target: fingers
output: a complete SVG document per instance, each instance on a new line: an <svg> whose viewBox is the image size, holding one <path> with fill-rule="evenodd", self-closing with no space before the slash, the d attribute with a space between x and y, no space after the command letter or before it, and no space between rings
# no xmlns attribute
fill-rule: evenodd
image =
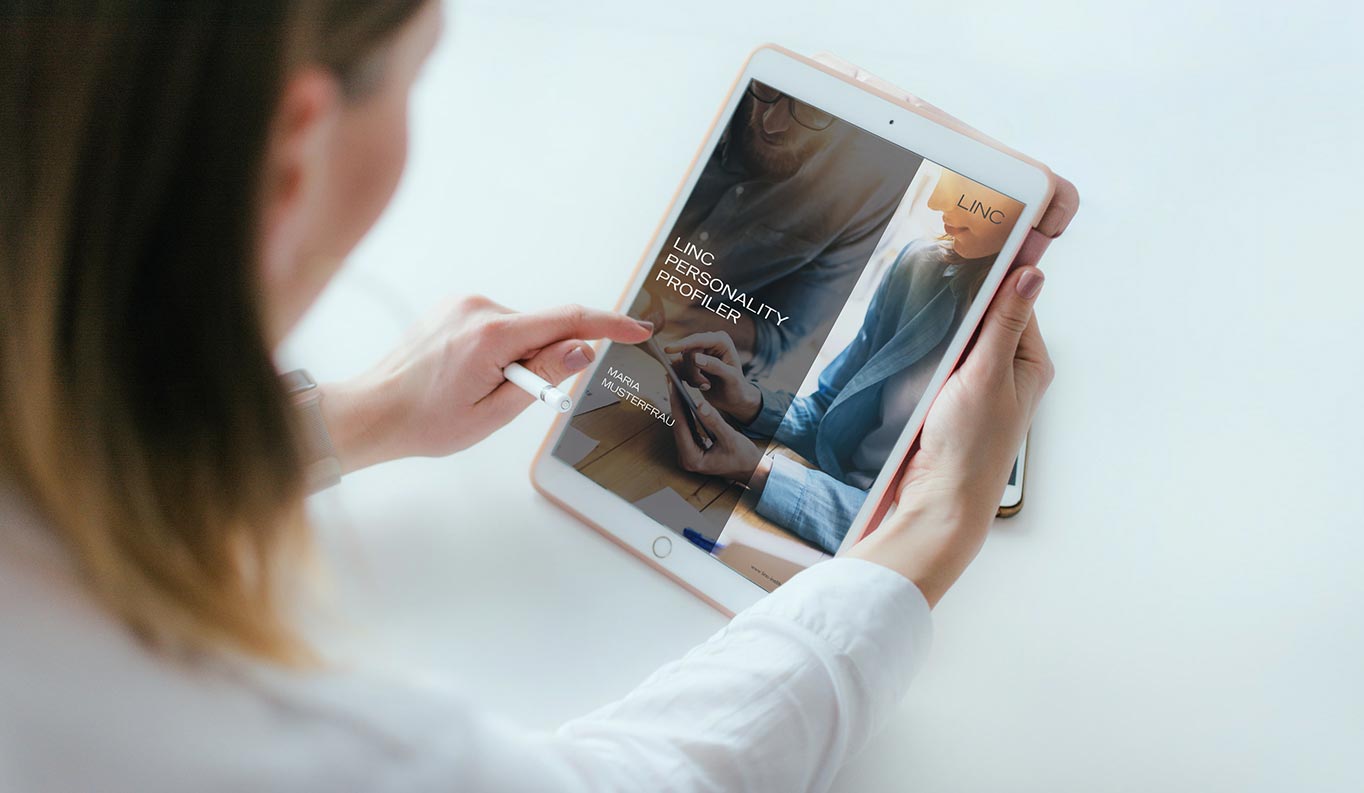
<svg viewBox="0 0 1364 793"><path fill-rule="evenodd" d="M1016 360L1039 365L1050 364L1050 359L1035 312L1030 317L1028 324L1020 338L1015 356Z"/></svg>
<svg viewBox="0 0 1364 793"><path fill-rule="evenodd" d="M715 381L725 385L732 385L742 380L742 373L738 368L730 365L720 359L702 352L694 352L683 355L679 363L679 371L687 382L702 391L709 391Z"/></svg>
<svg viewBox="0 0 1364 793"><path fill-rule="evenodd" d="M978 340L966 363L981 366L1011 367L1022 337L1032 319L1034 303L1042 287L1044 278L1041 271L1034 267L1028 266L1019 269L1008 276L995 296L984 318Z"/></svg>
<svg viewBox="0 0 1364 793"><path fill-rule="evenodd" d="M665 352L672 352L685 353L703 351L721 358L726 358L731 356L734 349L733 341L728 334L720 332L702 332L689 335L670 344L664 348Z"/></svg>
<svg viewBox="0 0 1364 793"><path fill-rule="evenodd" d="M563 340L604 338L623 343L637 344L646 340L653 334L653 324L618 313L587 308L579 305L569 305L545 311L526 314L506 314L496 316L489 320L485 328L489 342L516 360L527 351L547 346Z"/></svg>
<svg viewBox="0 0 1364 793"><path fill-rule="evenodd" d="M697 400L697 411L702 426L709 430L711 435L718 439L735 432L716 408L715 408L701 396Z"/></svg>
<svg viewBox="0 0 1364 793"><path fill-rule="evenodd" d="M662 297L647 289L648 303L641 312L637 312L642 320L653 324L655 333L662 331L666 323L666 311Z"/></svg>
<svg viewBox="0 0 1364 793"><path fill-rule="evenodd" d="M711 386L710 380L698 365L696 355L679 355L679 359L677 369L684 380L689 384L703 391L709 390Z"/></svg>
<svg viewBox="0 0 1364 793"><path fill-rule="evenodd" d="M704 391L709 389L711 385L710 381L696 364L696 354L684 346L674 345L662 348L669 362L682 379L690 385Z"/></svg>
<svg viewBox="0 0 1364 793"><path fill-rule="evenodd" d="M696 369L710 380L717 380L729 385L742 380L742 372L737 367L733 366L718 358L702 353L696 353L692 358L692 362Z"/></svg>
<svg viewBox="0 0 1364 793"><path fill-rule="evenodd" d="M673 342L664 347L664 351L681 353L696 349L704 349L713 346L716 337L721 334L710 332L703 332L688 335Z"/></svg>
<svg viewBox="0 0 1364 793"><path fill-rule="evenodd" d="M690 382L704 392L710 390L711 386L711 379L707 375L706 368L703 363L704 361L713 360L702 354L691 354L686 357L688 371L691 376Z"/></svg>
<svg viewBox="0 0 1364 793"><path fill-rule="evenodd" d="M588 367L595 358L595 353L587 343L576 339L569 339L552 344L534 353L529 359L522 362L527 369L553 384L557 384ZM495 420L504 423L508 421L535 401L534 397L509 381L500 384L481 401L484 407Z"/></svg>
<svg viewBox="0 0 1364 793"><path fill-rule="evenodd" d="M703 463L704 453L693 437L685 414L685 403L675 386L669 383L671 410L673 421L672 430L678 451L678 461L682 468L689 471L697 471Z"/></svg>
<svg viewBox="0 0 1364 793"><path fill-rule="evenodd" d="M1035 411L1043 396L1053 379L1055 370L1041 333L1036 317L1034 312L1020 339L1015 359L1015 387L1020 400L1025 402Z"/></svg>
<svg viewBox="0 0 1364 793"><path fill-rule="evenodd" d="M733 368L720 359L708 354L699 351L692 356L692 360L698 368L710 374L721 375L727 374L733 371Z"/></svg>
<svg viewBox="0 0 1364 793"><path fill-rule="evenodd" d="M664 351L679 356L680 364L679 371L687 382L703 391L710 391L713 380L731 381L742 375L737 366L737 356L732 339L726 332L703 332L690 335L664 347Z"/></svg>
<svg viewBox="0 0 1364 793"><path fill-rule="evenodd" d="M552 344L539 351L523 363L526 368L548 381L557 384L588 367L595 358L595 353L590 345L580 340L571 339Z"/></svg>

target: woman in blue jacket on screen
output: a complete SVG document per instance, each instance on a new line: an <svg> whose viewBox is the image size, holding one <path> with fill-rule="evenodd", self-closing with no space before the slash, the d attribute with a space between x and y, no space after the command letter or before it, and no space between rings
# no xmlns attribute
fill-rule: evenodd
<svg viewBox="0 0 1364 793"><path fill-rule="evenodd" d="M878 285L856 338L821 372L816 390L805 396L767 389L743 377L733 345L724 333L695 334L668 346L685 381L705 391L705 400L731 421L702 417L718 440L711 450L700 450L684 427L675 427L681 465L687 469L748 482L758 513L831 554L835 553L921 398L1010 230L960 208L954 197L979 186L952 172L944 171L927 204L943 214L944 238L918 241L905 245ZM775 439L814 465L813 469L780 454L763 454L752 438Z"/></svg>

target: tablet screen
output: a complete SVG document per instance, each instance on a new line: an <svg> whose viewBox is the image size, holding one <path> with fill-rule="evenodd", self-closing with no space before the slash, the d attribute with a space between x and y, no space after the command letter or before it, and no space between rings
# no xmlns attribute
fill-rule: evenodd
<svg viewBox="0 0 1364 793"><path fill-rule="evenodd" d="M836 552L910 420L1025 205L756 79L749 83L684 202L627 311L655 323L655 338L638 346L615 344L605 347L553 455L765 589L773 589L796 572Z"/></svg>

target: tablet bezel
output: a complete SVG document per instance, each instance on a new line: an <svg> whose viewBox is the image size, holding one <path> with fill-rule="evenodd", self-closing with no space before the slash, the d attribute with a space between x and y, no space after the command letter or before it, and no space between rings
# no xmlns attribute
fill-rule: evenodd
<svg viewBox="0 0 1364 793"><path fill-rule="evenodd" d="M663 243L664 231L672 228L721 134L741 99L749 80L757 79L923 157L1024 203L1024 209L981 288L981 294L993 295L1028 232L1036 224L1051 197L1055 180L1045 167L946 126L904 102L808 58L771 44L755 48L739 73L618 302L619 310L639 291ZM542 494L608 538L650 564L719 610L732 615L760 599L766 591L710 554L681 539L673 530L655 521L628 502L552 455L552 449L571 419L571 413L557 417L531 464L531 480ZM870 519L883 513L880 509L899 465L887 465L870 490L863 508L850 528L840 553L866 534ZM980 300L966 316L930 383L929 393L936 394L956 364L989 300ZM901 461L916 436L932 400L924 399L888 458ZM595 374L595 366L579 377L572 390L576 401ZM654 542L661 536L670 538L672 551L662 558L654 553Z"/></svg>

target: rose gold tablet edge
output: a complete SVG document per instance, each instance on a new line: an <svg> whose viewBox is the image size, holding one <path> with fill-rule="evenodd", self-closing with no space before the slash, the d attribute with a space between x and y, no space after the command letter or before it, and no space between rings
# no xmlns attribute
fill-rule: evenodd
<svg viewBox="0 0 1364 793"><path fill-rule="evenodd" d="M1039 202L1044 211L1039 212L1033 227L1040 223L1047 207L1054 197L1058 179L1049 167L1037 160L1010 148L997 140L953 117L937 114L912 104L871 84L859 80L830 66L775 44L769 43L758 46L749 56L749 62L759 50L770 49L841 80L846 83L873 94L888 102L922 117L940 126L944 126L1011 157L1019 160L1041 171L1047 180L1047 188L1043 201Z"/></svg>
<svg viewBox="0 0 1364 793"><path fill-rule="evenodd" d="M554 504L590 527L616 545L652 567L727 617L733 617L735 612L727 608L654 559L631 546L617 536L608 531L554 494L550 492L534 478L534 468L532 468L532 484L537 492Z"/></svg>

